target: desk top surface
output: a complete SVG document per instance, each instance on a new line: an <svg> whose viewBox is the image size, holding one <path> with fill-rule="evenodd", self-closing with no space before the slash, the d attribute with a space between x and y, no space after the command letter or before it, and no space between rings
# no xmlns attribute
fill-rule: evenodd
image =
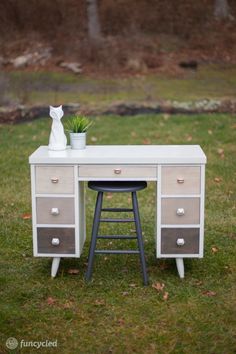
<svg viewBox="0 0 236 354"><path fill-rule="evenodd" d="M181 164L179 163L186 164L206 164L206 156L199 145L89 145L83 150L72 150L69 145L65 151L50 151L47 146L40 146L29 158L29 163L32 164Z"/></svg>

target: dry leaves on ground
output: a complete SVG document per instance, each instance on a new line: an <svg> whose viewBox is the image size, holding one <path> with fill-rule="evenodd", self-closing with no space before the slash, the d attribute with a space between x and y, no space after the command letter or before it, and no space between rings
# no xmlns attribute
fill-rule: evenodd
<svg viewBox="0 0 236 354"><path fill-rule="evenodd" d="M153 282L152 287L160 293L163 293L163 294L163 296L162 297L164 301L167 301L169 297L169 293L166 291L165 290L164 294L163 291L165 287L165 284L164 283L156 282L158 283L154 283Z"/></svg>
<svg viewBox="0 0 236 354"><path fill-rule="evenodd" d="M79 274L80 270L79 272L79 269L69 269L68 272L68 274L75 275Z"/></svg>
<svg viewBox="0 0 236 354"><path fill-rule="evenodd" d="M205 290L207 291L203 291L202 294L202 295L210 297L215 296L216 296L216 292L209 290Z"/></svg>
<svg viewBox="0 0 236 354"><path fill-rule="evenodd" d="M32 215L30 214L25 213L27 214L22 214L22 218L23 220L27 220L32 218Z"/></svg>
<svg viewBox="0 0 236 354"><path fill-rule="evenodd" d="M224 157L224 149L223 148L219 148L218 147L217 152L222 160L223 158L224 160L225 155Z"/></svg>
<svg viewBox="0 0 236 354"><path fill-rule="evenodd" d="M215 177L214 180L216 183L220 183L222 180L223 179L219 177Z"/></svg>
<svg viewBox="0 0 236 354"><path fill-rule="evenodd" d="M105 304L105 300L101 299L96 299L95 301L95 305L100 306L104 306Z"/></svg>
<svg viewBox="0 0 236 354"><path fill-rule="evenodd" d="M163 291L163 290L165 286L165 285L166 284L162 283L156 282L158 283L154 283L153 282L152 287L158 291L159 292Z"/></svg>
<svg viewBox="0 0 236 354"><path fill-rule="evenodd" d="M48 297L46 301L48 305L54 305L56 303L56 299L52 297Z"/></svg>

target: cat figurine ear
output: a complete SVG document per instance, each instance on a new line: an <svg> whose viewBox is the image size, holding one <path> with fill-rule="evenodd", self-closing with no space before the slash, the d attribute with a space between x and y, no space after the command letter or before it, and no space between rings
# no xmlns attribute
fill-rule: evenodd
<svg viewBox="0 0 236 354"><path fill-rule="evenodd" d="M62 106L55 107L51 106L50 105L50 109L49 113L53 121L52 120L52 124L51 131L49 141L49 147L48 145L49 150L53 150L56 151L61 150L65 150L66 148L67 140L61 120L64 114L62 107Z"/></svg>

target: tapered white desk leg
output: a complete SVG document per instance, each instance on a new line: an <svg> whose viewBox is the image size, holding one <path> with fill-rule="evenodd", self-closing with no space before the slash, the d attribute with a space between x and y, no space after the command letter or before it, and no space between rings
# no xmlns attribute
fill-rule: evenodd
<svg viewBox="0 0 236 354"><path fill-rule="evenodd" d="M51 277L53 277L53 279L56 275L59 267L60 261L60 257L54 257L52 261L51 273Z"/></svg>
<svg viewBox="0 0 236 354"><path fill-rule="evenodd" d="M184 278L184 262L183 258L176 258L176 264L179 275L180 278Z"/></svg>

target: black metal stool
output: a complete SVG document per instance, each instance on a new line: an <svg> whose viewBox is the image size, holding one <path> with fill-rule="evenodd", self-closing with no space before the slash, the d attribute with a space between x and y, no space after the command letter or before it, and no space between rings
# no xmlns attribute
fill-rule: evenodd
<svg viewBox="0 0 236 354"><path fill-rule="evenodd" d="M90 280L92 275L94 256L96 254L139 254L140 258L144 285L148 285L148 281L142 236L142 232L139 214L138 204L136 192L147 187L147 183L143 181L91 181L87 183L89 188L98 192L97 197L93 223L92 234L88 262L88 268L86 274L86 280ZM105 236L99 236L98 233L100 222L135 222L136 236L111 235ZM132 193L132 203L133 207L132 209L126 208L102 208L103 194L105 192L117 192L121 193L128 192ZM138 250L96 250L96 245L97 239L137 239L138 245ZM134 219L130 218L126 219L118 218L107 218L105 219L101 218L101 211L112 212L133 212Z"/></svg>

